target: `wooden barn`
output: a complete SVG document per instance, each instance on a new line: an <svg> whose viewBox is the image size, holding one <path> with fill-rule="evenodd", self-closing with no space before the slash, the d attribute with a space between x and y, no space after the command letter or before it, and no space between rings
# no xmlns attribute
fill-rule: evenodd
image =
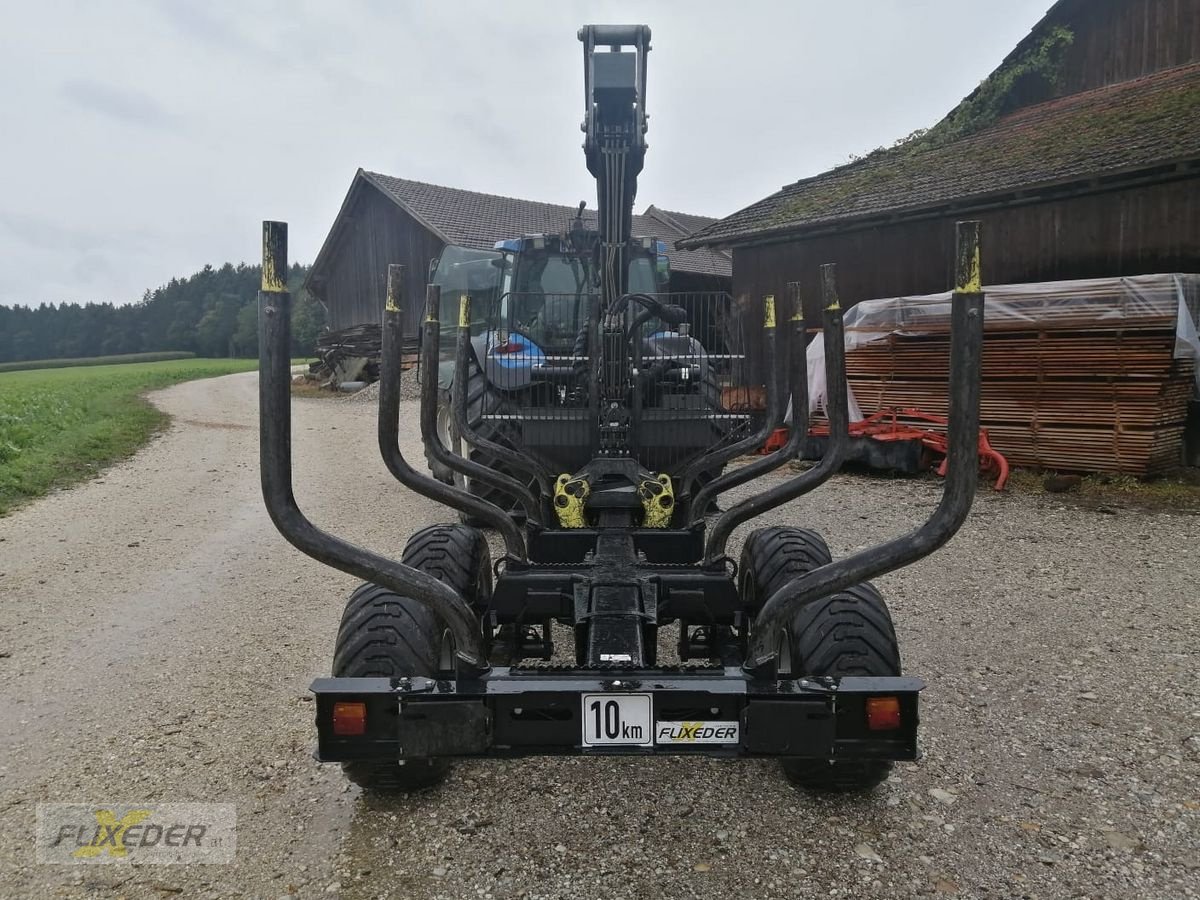
<svg viewBox="0 0 1200 900"><path fill-rule="evenodd" d="M877 298L927 296L950 288L955 221L967 218L983 220L983 271L989 284L1022 284L1162 273L1200 273L1200 0L1059 0L991 75L935 126L847 165L796 182L678 242L679 248L725 250L733 253L733 294L745 305L768 293L785 298L788 282L799 282L807 319L819 320L819 265L836 262L842 306ZM1045 379L1045 372L1066 363L1045 346L1023 368L984 388L982 417L1007 453L1023 465L1149 474L1186 460L1200 466L1200 401L1190 400L1192 360L1174 358L1170 323L1148 321L1139 327L1156 328L1153 353L1140 358L1125 344L1101 333L1088 352L1110 353L1119 374L1102 379L1075 349L1073 366L1092 394ZM912 406L944 393L945 371L893 355L880 370L866 347L850 360L851 380L871 407ZM1063 406L1053 391L1075 398ZM1135 389L1149 392L1144 400L1132 400ZM1189 302L1195 319L1198 305L1193 291ZM1011 379L1032 384L1018 392Z"/></svg>
<svg viewBox="0 0 1200 900"><path fill-rule="evenodd" d="M954 222L974 217L984 221L984 273L991 284L1166 272L1200 272L1200 0L1060 0L989 77L941 121L924 133L825 173L800 180L680 241L678 247L731 250L735 296L784 295L788 281L802 282L807 316L818 315L818 265L835 261L844 306L871 298L939 292L950 287Z"/></svg>
<svg viewBox="0 0 1200 900"><path fill-rule="evenodd" d="M448 243L489 250L496 241L532 233L565 232L576 213L576 208L467 191L396 178L359 169L335 221L307 277L305 287L327 307L330 330L381 321L385 274L388 263L407 265L406 295L418 301L409 305L405 331L414 335L430 264ZM731 258L727 251L703 248L691 251L669 249L673 290L730 290ZM651 205L642 215L634 215L633 234L661 239L671 246L681 238L712 223L714 219L663 210Z"/></svg>

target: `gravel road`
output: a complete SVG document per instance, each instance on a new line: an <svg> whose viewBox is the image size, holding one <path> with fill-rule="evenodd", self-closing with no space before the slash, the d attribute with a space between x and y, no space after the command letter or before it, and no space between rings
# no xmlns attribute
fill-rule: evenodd
<svg viewBox="0 0 1200 900"><path fill-rule="evenodd" d="M972 517L947 550L879 582L894 611L907 671L925 676L921 762L902 765L880 790L861 798L815 798L793 791L771 763L692 760L539 760L461 764L443 789L407 798L369 801L312 758L310 678L327 672L341 604L355 582L291 551L264 515L257 487L256 376L247 374L179 385L153 396L176 422L130 462L0 520L0 803L6 827L0 846L0 895L16 897L316 896L434 898L880 897L1176 898L1200 896L1200 608L1200 516L1076 508L1058 499L981 493ZM238 861L230 866L57 866L35 864L31 840L37 801L212 801L238 804ZM296 402L297 499L315 520L375 549L398 554L409 532L446 514L391 482L374 450L374 410L368 405L306 400ZM841 477L776 518L821 529L836 556L897 533L932 507L939 491L933 482Z"/></svg>

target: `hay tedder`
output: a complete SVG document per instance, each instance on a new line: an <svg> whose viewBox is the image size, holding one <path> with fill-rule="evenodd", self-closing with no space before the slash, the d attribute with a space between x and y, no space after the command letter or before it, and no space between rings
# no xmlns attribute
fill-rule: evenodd
<svg viewBox="0 0 1200 900"><path fill-rule="evenodd" d="M727 296L672 295L648 289L659 285L635 272L659 255L657 241L629 234L636 177L643 164L645 117L646 26L587 26L579 34L584 46L586 159L598 185L598 229L557 238L532 235L513 251L535 251L505 280L484 269L479 291L448 297L430 285L422 324L420 435L438 478L420 472L402 453L399 438L402 325L401 266L388 270L378 420L379 451L393 477L409 489L494 530L505 549L494 564L483 531L465 523L425 527L411 536L399 561L347 543L313 525L297 507L291 488L288 297L285 224L264 222L263 289L260 297L261 482L270 515L299 550L367 581L349 598L336 642L332 676L313 683L320 760L341 762L352 781L374 790L405 790L437 782L452 758L534 754L776 756L796 784L842 790L877 784L895 761L916 758L920 680L901 675L897 640L886 604L869 580L939 548L970 510L976 479L982 303L978 223L960 223L957 249L947 459L943 499L928 521L909 534L834 561L821 535L801 527L763 526L746 534L738 562L727 554L734 530L825 483L844 461L848 438L842 318L832 266L822 267L829 429L826 455L812 469L768 477L799 456L807 433L806 330L797 296L739 308ZM766 383L762 416L725 410L721 394L756 377ZM726 471L725 463L758 448L783 420L791 403L790 439L775 452ZM548 251L574 281L519 280ZM743 488L722 513L712 501L733 488Z"/></svg>

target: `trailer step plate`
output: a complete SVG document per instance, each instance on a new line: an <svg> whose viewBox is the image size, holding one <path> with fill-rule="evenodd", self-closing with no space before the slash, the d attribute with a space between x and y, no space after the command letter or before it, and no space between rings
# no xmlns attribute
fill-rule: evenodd
<svg viewBox="0 0 1200 900"><path fill-rule="evenodd" d="M653 720L653 699L651 693L584 693L582 697L582 746L587 747L630 746L651 747L654 743Z"/></svg>

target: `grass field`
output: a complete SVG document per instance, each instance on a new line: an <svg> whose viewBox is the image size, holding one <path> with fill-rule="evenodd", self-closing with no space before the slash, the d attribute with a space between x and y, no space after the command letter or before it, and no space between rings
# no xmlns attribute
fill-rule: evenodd
<svg viewBox="0 0 1200 900"><path fill-rule="evenodd" d="M55 488L64 487L93 476L99 469L136 451L168 418L141 397L144 392L184 381L250 370L258 366L255 360L193 359L0 373L0 515Z"/></svg>
<svg viewBox="0 0 1200 900"><path fill-rule="evenodd" d="M48 369L82 366L90 366L186 359L194 359L196 354L184 351L162 351L106 356L70 358L62 359L48 359L14 362L0 362L0 373L25 370Z"/></svg>

